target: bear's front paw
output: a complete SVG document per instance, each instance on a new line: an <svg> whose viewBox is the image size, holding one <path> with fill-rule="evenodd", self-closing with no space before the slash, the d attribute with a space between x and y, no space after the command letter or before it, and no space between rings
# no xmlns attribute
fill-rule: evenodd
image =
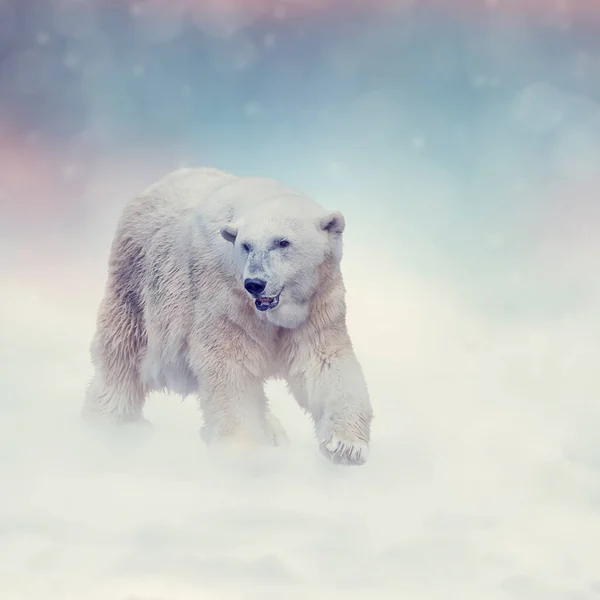
<svg viewBox="0 0 600 600"><path fill-rule="evenodd" d="M320 443L320 451L335 464L346 465L361 465L365 463L368 458L369 452L369 447L366 442L354 441L350 441L334 435L326 441Z"/></svg>
<svg viewBox="0 0 600 600"><path fill-rule="evenodd" d="M325 415L316 423L316 432L321 452L335 464L350 465L361 465L365 463L369 456L370 427L372 419L372 413L369 409L362 411L357 411L353 414L345 414L341 415L337 413Z"/></svg>

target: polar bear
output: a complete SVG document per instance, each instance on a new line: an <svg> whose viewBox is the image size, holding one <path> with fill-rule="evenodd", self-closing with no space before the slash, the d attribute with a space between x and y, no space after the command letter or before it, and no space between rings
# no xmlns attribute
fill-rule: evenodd
<svg viewBox="0 0 600 600"><path fill-rule="evenodd" d="M149 391L165 391L198 396L205 423L200 435L206 443L221 442L282 445L288 443L285 431L270 410L263 386L269 378L284 379L299 405L312 416L320 450L336 464L363 464L367 459L373 415L365 379L346 328L345 289L340 268L345 221L341 212L328 212L309 197L271 178L236 176L214 168L184 168L167 175L125 206L110 251L107 286L100 304L91 352L95 373L87 389L83 410L84 417L121 423L143 421L142 410Z"/></svg>

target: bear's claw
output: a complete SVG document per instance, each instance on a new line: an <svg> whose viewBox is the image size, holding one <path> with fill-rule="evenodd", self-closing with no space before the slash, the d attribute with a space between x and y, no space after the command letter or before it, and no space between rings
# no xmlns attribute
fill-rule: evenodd
<svg viewBox="0 0 600 600"><path fill-rule="evenodd" d="M369 448L367 443L361 442L352 442L346 441L336 436L332 436L329 440L320 444L321 452L335 464L348 465L362 465L367 461L369 454Z"/></svg>

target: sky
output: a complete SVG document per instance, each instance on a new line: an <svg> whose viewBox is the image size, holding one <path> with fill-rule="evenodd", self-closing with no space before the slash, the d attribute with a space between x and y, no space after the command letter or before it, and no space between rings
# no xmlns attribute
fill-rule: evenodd
<svg viewBox="0 0 600 600"><path fill-rule="evenodd" d="M600 598L599 298L600 5L590 0L248 1L0 0L0 305L0 488L0 587L9 600L150 600L304 598L591 600ZM315 447L309 423L279 383L268 384L273 409L289 431L291 449L241 457L214 456L197 439L201 418L193 398L151 397L146 410L155 431L92 434L79 423L79 410L91 369L88 351L106 275L108 249L122 204L172 168L207 164L240 174L278 177L346 216L344 272L348 294L348 327L367 377L375 413L371 461L359 469L339 469L326 464Z"/></svg>

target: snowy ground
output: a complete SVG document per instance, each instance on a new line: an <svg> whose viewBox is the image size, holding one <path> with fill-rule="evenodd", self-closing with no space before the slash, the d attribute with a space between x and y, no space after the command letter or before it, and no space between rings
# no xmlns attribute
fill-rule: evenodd
<svg viewBox="0 0 600 600"><path fill-rule="evenodd" d="M97 304L104 282L104 262L76 257L9 272L4 278L0 306L0 373L0 597L4 600L182 600L311 598L445 600L591 600L600 597L600 414L598 407L598 321L583 311L570 319L508 325L479 318L460 303L453 291L383 263L376 272L360 259L362 249L350 249L345 271L349 293L349 325L368 378L376 413L371 460L363 469L330 466L317 451L308 421L279 383L268 386L271 399L292 440L292 448L237 458L210 454L197 437L201 419L193 399L152 396L146 414L156 427L152 434L120 433L108 438L84 430L78 419L83 389L91 373L87 351Z"/></svg>

